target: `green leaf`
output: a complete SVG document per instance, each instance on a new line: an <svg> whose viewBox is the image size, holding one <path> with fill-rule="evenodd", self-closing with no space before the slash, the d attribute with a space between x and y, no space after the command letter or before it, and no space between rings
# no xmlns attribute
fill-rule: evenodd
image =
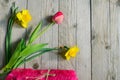
<svg viewBox="0 0 120 80"><path fill-rule="evenodd" d="M5 42L5 47L6 59L6 64L7 64L11 56L11 38L12 26L14 22L14 18L12 17L11 16L8 22L7 29L7 30Z"/></svg>
<svg viewBox="0 0 120 80"><path fill-rule="evenodd" d="M12 53L11 50L12 52L11 48L12 44L11 46L11 37L12 31L12 27L15 21L17 10L18 8L15 7L15 5L12 5L11 11L11 15L8 21L7 28L6 36L5 41L5 51L6 61L6 65L8 63L12 55Z"/></svg>
<svg viewBox="0 0 120 80"><path fill-rule="evenodd" d="M20 57L24 57L36 52L40 51L41 49L47 45L49 44L46 43L41 44L29 45L20 53Z"/></svg>
<svg viewBox="0 0 120 80"><path fill-rule="evenodd" d="M19 63L21 63L23 60L24 62L24 59L28 56L32 55L32 54L40 51L43 50L43 46L44 47L48 44L47 43L43 44L39 44L31 45L28 46L22 51L17 59L16 63L14 65L15 68L17 64L18 67Z"/></svg>
<svg viewBox="0 0 120 80"><path fill-rule="evenodd" d="M19 59L21 61L22 60L26 57L32 54L33 53L40 51L41 49L47 45L47 44L48 43L42 44L29 45L27 46L23 49L25 41L22 39L20 43L18 45L14 53L9 62L5 67L5 69L10 68L10 69L14 67L13 66L19 62Z"/></svg>
<svg viewBox="0 0 120 80"><path fill-rule="evenodd" d="M44 31L47 31L54 23L55 25L54 21L52 24L51 22L48 26L47 24L47 27L43 29L39 32L39 28L41 28L41 25L39 25L43 23L39 23L37 30L36 28L35 31L34 33L33 31L34 36L33 34L31 38L30 36L30 39L29 44L33 43L32 42L43 34L46 32Z"/></svg>
<svg viewBox="0 0 120 80"><path fill-rule="evenodd" d="M46 52L53 51L54 50L58 50L55 48L43 48L40 52L30 55L25 58L25 61L28 61L35 58L36 57Z"/></svg>
<svg viewBox="0 0 120 80"><path fill-rule="evenodd" d="M34 53L33 53L30 55L26 57L23 57L20 59L18 61L14 66L14 68L16 68L20 65L35 58L36 57L43 54L44 53L54 50L58 50L55 48L42 48L40 52Z"/></svg>
<svg viewBox="0 0 120 80"><path fill-rule="evenodd" d="M31 35L29 41L29 43L32 43L35 37L38 33L40 30L42 25L42 21L41 21L34 30Z"/></svg>
<svg viewBox="0 0 120 80"><path fill-rule="evenodd" d="M18 44L15 51L14 52L14 53L10 59L9 63L5 66L8 68L12 68L12 67L16 62L18 59L20 55L20 53L25 47L25 42L23 38Z"/></svg>

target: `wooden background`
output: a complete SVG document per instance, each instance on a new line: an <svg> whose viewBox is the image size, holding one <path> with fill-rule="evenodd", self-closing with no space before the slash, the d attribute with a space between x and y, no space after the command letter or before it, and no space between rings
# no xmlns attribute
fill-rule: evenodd
<svg viewBox="0 0 120 80"><path fill-rule="evenodd" d="M63 45L74 46L72 45L77 45L79 46L81 50L78 54L76 58L72 59L69 61L67 61L62 58L56 53L48 53L41 55L43 56L38 57L22 66L20 67L24 67L33 68L33 65L38 64L39 64L39 68L37 69L49 69L47 68L54 69L72 69L76 70L79 80L120 80L120 52L119 48L120 42L120 27L119 29L120 21L120 0L13 0L0 0L0 67L2 67L4 59L4 47L6 28L8 18L9 14L9 10L13 2L15 1L16 5L19 6L19 10L25 9L29 9L31 14L33 18L29 26L29 28L25 29L22 28L16 24L14 24L12 37L14 43L22 37L26 37L27 36L30 28L34 28L38 23L41 20L46 20L46 17L54 14L59 10L63 12L65 16L63 23L59 25L55 25L43 35L40 39L36 40L35 44L36 43L45 42L49 43L49 47L55 47ZM44 23L47 24L47 22Z"/></svg>

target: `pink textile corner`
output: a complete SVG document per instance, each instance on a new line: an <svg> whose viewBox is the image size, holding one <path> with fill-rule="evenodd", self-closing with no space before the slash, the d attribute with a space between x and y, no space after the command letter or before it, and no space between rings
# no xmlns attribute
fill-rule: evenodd
<svg viewBox="0 0 120 80"><path fill-rule="evenodd" d="M54 69L48 70L41 70L27 69L23 69L19 68L17 69L13 69L15 70L11 71L10 75L9 73L5 80L78 80L78 79L74 70L58 70ZM48 77L47 75L48 72Z"/></svg>

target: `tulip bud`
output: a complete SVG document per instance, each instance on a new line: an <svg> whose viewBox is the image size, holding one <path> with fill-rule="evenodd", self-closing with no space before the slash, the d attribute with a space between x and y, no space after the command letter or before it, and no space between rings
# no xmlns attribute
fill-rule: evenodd
<svg viewBox="0 0 120 80"><path fill-rule="evenodd" d="M59 11L60 12L58 12L52 17L52 21L58 24L62 23L64 17L63 13Z"/></svg>

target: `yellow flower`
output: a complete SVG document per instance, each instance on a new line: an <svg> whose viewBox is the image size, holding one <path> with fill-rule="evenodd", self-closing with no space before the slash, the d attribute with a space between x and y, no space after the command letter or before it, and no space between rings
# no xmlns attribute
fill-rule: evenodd
<svg viewBox="0 0 120 80"><path fill-rule="evenodd" d="M68 60L70 60L71 57L75 57L77 53L79 50L80 49L76 46L69 48L67 52L65 54L65 58Z"/></svg>
<svg viewBox="0 0 120 80"><path fill-rule="evenodd" d="M16 15L18 20L22 26L22 27L27 28L28 24L31 20L32 18L28 10L22 10L22 11L17 13Z"/></svg>

